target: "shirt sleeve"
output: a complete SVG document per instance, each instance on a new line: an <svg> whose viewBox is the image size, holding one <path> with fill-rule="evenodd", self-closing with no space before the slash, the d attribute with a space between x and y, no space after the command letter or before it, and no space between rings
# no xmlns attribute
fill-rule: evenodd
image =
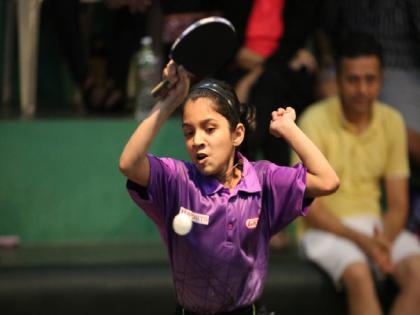
<svg viewBox="0 0 420 315"><path fill-rule="evenodd" d="M407 141L406 130L402 116L398 112L393 118L393 120L386 124L388 128L388 134L389 144L387 157L388 157L386 164L385 175L387 178L396 177L409 177L409 167L408 154Z"/></svg>
<svg viewBox="0 0 420 315"><path fill-rule="evenodd" d="M131 197L136 204L145 211L145 212L159 227L163 227L169 215L175 211L178 199L178 193L179 181L185 177L184 165L182 162L169 158L158 158L152 155L147 155L150 163L150 178L148 187L143 187L130 180L127 181L127 189Z"/></svg>
<svg viewBox="0 0 420 315"><path fill-rule="evenodd" d="M305 199L304 195L306 187L306 169L302 164L298 164L294 167L283 167L272 164L267 173L266 184L268 189L267 203L265 207L268 211L270 226L270 231L272 235L276 233L292 221L297 217L306 215L307 211L312 199Z"/></svg>

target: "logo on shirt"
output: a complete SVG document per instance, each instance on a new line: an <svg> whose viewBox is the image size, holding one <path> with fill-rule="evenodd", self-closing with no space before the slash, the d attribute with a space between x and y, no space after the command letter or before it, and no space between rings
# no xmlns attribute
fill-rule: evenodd
<svg viewBox="0 0 420 315"><path fill-rule="evenodd" d="M186 214L191 217L192 221L196 223L204 225L208 225L209 223L209 216L207 215L196 213L190 210L183 207L180 207L180 209L179 213L182 213Z"/></svg>
<svg viewBox="0 0 420 315"><path fill-rule="evenodd" d="M257 226L259 220L258 216L257 218L253 218L247 219L245 224L248 229L255 229Z"/></svg>

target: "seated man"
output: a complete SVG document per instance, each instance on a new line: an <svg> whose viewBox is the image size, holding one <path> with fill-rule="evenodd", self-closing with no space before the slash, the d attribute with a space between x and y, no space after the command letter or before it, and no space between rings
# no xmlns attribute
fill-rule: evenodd
<svg viewBox="0 0 420 315"><path fill-rule="evenodd" d="M347 295L349 314L382 314L375 288L370 266L379 275L389 274L395 279L400 288L400 292L393 304L391 314L419 314L420 306L420 245L418 239L412 234L404 230L408 209L408 180L409 174L405 126L401 115L394 109L378 101L382 80L382 60L381 47L373 38L364 34L348 34L339 50L337 60L337 72L338 96L321 101L309 107L303 114L300 121L301 128L317 145L323 152L340 177L341 186L335 194L315 200L305 221L300 222L301 242L306 256L324 269L338 286L343 285ZM381 186L382 182L386 196L387 212L381 213Z"/></svg>

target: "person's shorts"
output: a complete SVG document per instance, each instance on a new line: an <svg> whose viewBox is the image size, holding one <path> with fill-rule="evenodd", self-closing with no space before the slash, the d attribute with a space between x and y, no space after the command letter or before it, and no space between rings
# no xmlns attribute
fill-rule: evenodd
<svg viewBox="0 0 420 315"><path fill-rule="evenodd" d="M306 257L318 265L328 274L339 287L339 282L345 269L352 264L358 262L365 262L369 264L370 260L360 248L352 242L346 239L318 229L309 229L303 235L301 241L303 251ZM396 264L405 258L414 255L420 255L420 242L414 234L405 230L399 234L392 247L391 257L392 261ZM343 223L362 233L373 235L375 226L382 227L381 223L378 219L369 217L343 218Z"/></svg>

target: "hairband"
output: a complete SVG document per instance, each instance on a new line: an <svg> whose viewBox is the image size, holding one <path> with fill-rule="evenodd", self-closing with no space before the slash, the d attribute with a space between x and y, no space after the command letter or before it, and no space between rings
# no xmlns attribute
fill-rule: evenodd
<svg viewBox="0 0 420 315"><path fill-rule="evenodd" d="M231 99L216 83L210 82L207 82L200 84L195 88L198 89L206 89L212 91L218 95L227 102L231 109L235 112L234 103Z"/></svg>

